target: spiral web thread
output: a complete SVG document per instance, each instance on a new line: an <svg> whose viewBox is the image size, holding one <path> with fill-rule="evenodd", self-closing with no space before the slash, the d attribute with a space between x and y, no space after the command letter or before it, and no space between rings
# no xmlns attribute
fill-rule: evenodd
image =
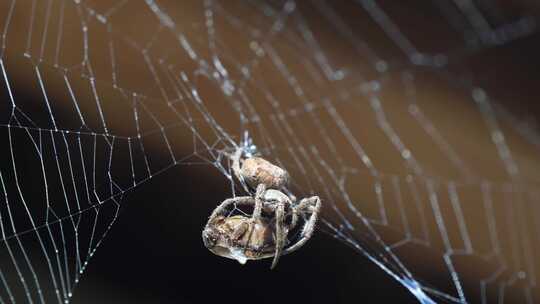
<svg viewBox="0 0 540 304"><path fill-rule="evenodd" d="M294 191L300 196L319 194L326 208L320 228L359 251L411 291L423 303L509 302L515 294L527 304L536 301L540 233L538 177L523 167L532 159L523 160L512 149L519 144L507 140L508 132L537 153L540 141L534 125L522 122L478 84L475 72L465 67L466 60L536 34L536 17L519 14L510 15L491 0L440 0L409 5L368 0L349 1L346 11L323 0L307 2L283 1L227 3L209 0L183 3L183 7L164 1L7 0L0 3L0 154L0 227L2 235L0 261L0 302L69 302L89 262L115 222L125 193L176 166L197 164L215 167L230 181L233 194L243 191L235 186L227 154L242 146L248 154L256 151L291 171ZM439 124L424 96L426 75L460 95L472 109L492 157L491 164L503 178L481 176L459 145ZM401 9L438 24L424 33L445 38L443 42L420 46L417 32L394 13ZM432 279L410 259L410 253L421 249L436 253L440 278ZM429 146L455 174L438 174L420 152L410 134L429 141ZM382 164L370 144L373 138L383 138L393 157ZM487 269L475 278L466 278L463 256ZM325 32L346 45L348 57L332 48ZM355 193L357 180L369 186L362 195ZM279 75L278 79L266 80L264 71ZM353 24L347 14L357 15ZM409 119L406 125L398 116Z"/></svg>

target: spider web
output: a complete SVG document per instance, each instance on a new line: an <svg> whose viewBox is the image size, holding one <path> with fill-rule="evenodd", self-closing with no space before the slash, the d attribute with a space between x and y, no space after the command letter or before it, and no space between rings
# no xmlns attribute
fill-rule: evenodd
<svg viewBox="0 0 540 304"><path fill-rule="evenodd" d="M536 34L537 18L514 6L486 0L415 2L359 0L337 4L321 0L306 2L284 1L256 2L184 1L181 6L171 1L36 1L11 0L0 3L0 155L0 228L2 235L0 262L0 302L68 302L92 258L116 220L125 194L166 170L183 164L215 167L230 181L232 194L243 193L234 183L227 154L241 147L248 153L260 153L291 172L293 192L299 197L320 195L325 208L320 228L351 246L409 289L423 303L513 302L517 299L530 304L538 299L537 279L540 226L537 164L540 140L534 124L521 121L523 117L506 109L502 101L494 100L498 89L483 85L491 52Z"/></svg>

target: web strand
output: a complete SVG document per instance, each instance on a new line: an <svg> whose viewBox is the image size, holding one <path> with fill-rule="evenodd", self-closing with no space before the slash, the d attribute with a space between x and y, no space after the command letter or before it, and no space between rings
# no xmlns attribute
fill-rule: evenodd
<svg viewBox="0 0 540 304"><path fill-rule="evenodd" d="M237 184L227 155L241 147L246 155L260 154L292 172L291 191L297 196L320 195L326 207L321 229L350 246L408 289L422 303L512 302L510 291L521 294L526 304L538 300L540 214L537 172L529 168L537 165L540 140L537 127L506 108L470 63L502 46L512 46L516 40L537 35L537 16L505 10L504 5L482 0L418 2L414 7L368 0L351 1L340 6L330 1L249 1L240 5L210 0L187 2L183 8L153 0L134 2L123 0L102 4L85 1L55 0L26 2L15 0L0 3L0 154L4 160L0 163L0 303L69 303L89 264L115 223L126 194L174 167L197 164L218 170L236 197L246 190ZM413 252L429 253L442 280L435 280L409 257ZM470 278L471 266L482 274ZM395 13L406 9L410 17ZM124 22L136 18L142 22Z"/></svg>

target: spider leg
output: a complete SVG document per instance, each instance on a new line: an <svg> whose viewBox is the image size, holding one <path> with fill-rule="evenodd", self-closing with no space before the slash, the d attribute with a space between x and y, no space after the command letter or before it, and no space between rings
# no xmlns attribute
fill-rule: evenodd
<svg viewBox="0 0 540 304"><path fill-rule="evenodd" d="M283 254L287 254L297 250L303 246L311 237L314 231L316 222L318 218L320 212L321 202L319 196L315 196L310 198L302 200L296 208L300 210L310 208L311 215L309 219L304 226L301 233L301 238L296 243L284 250Z"/></svg>
<svg viewBox="0 0 540 304"><path fill-rule="evenodd" d="M262 211L263 205L263 200L262 196L263 196L266 190L266 186L264 184L260 184L257 186L256 193L254 199L254 204L255 204L251 219L252 223L256 223L260 219ZM251 239L254 232L254 228L250 230L248 239ZM244 250L247 248L248 244L247 242Z"/></svg>
<svg viewBox="0 0 540 304"><path fill-rule="evenodd" d="M283 226L284 222L284 203L278 203L276 210L276 236L275 245L276 247L273 261L271 267L272 270L276 266L279 259L282 253L287 232Z"/></svg>
<svg viewBox="0 0 540 304"><path fill-rule="evenodd" d="M233 232L230 238L237 241L249 230L250 226L248 223L244 222L238 226ZM251 233L250 236L251 238Z"/></svg>
<svg viewBox="0 0 540 304"><path fill-rule="evenodd" d="M291 229L295 227L298 222L299 213L301 213L306 209L309 207L313 207L314 205L314 201L312 198L308 199L304 198L295 206L294 207L295 201L293 201L292 215L291 226L290 224Z"/></svg>
<svg viewBox="0 0 540 304"><path fill-rule="evenodd" d="M223 201L220 205L216 207L210 216L209 219L208 223L210 223L216 217L223 214L226 209L232 204L245 205L253 204L253 198L249 196L244 196L242 197L230 198Z"/></svg>
<svg viewBox="0 0 540 304"><path fill-rule="evenodd" d="M290 228L292 229L292 228L296 227L296 225L298 221L298 209L294 207L292 209L292 216Z"/></svg>
<svg viewBox="0 0 540 304"><path fill-rule="evenodd" d="M255 220L261 219L260 218L262 212L263 204L263 196L266 190L266 186L262 183L257 186L255 197L255 204L252 217Z"/></svg>
<svg viewBox="0 0 540 304"><path fill-rule="evenodd" d="M241 167L242 155L244 151L242 148L237 148L235 152L231 153L223 152L232 162L231 166L233 173L236 178L241 184L243 188L246 192L250 192L241 173Z"/></svg>
<svg viewBox="0 0 540 304"><path fill-rule="evenodd" d="M306 198L302 199L298 204L296 208L301 212L305 211L304 210L309 208L309 210L308 211L313 213L316 208L318 203L320 206L320 200L318 196L313 196L315 197Z"/></svg>
<svg viewBox="0 0 540 304"><path fill-rule="evenodd" d="M298 209L296 205L296 198L294 195L290 194L288 195L290 202L289 200L292 212L291 210L292 215L290 229L292 229L297 226L296 225L298 221L298 210L302 210L300 209ZM303 201L302 199L301 204Z"/></svg>

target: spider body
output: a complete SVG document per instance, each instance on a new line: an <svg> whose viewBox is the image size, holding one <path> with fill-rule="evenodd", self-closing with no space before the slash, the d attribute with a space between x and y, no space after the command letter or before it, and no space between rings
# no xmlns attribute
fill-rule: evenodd
<svg viewBox="0 0 540 304"><path fill-rule="evenodd" d="M240 174L249 185L254 188L261 183L265 184L267 188L276 189L281 189L287 185L289 178L288 172L260 157L253 157L245 160L242 165Z"/></svg>
<svg viewBox="0 0 540 304"><path fill-rule="evenodd" d="M322 203L317 195L297 202L295 197L282 192L289 179L287 171L261 158L255 157L241 160L241 151L233 155L233 170L238 179L246 181L252 187L256 184L256 191L254 195L231 198L224 201L213 211L203 231L202 235L205 246L216 255L234 259L243 264L248 260L254 260L273 257L272 269L276 266L280 256L295 251L304 245L312 236ZM300 231L298 241L291 243L287 241L287 234L297 226L300 217L304 220L304 225ZM251 217L243 215L230 216L230 207L247 207L254 208Z"/></svg>

